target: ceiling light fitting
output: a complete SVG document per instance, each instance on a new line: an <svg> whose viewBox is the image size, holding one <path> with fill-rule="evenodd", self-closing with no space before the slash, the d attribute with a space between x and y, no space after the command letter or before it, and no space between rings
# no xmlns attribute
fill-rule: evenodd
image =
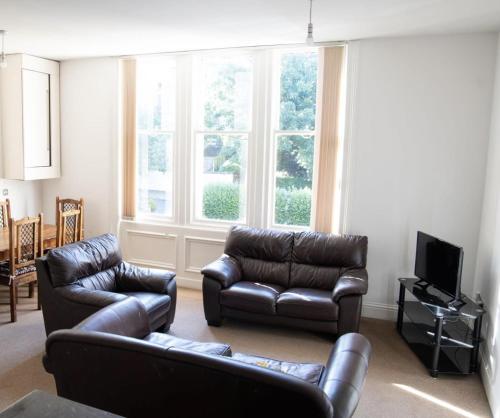
<svg viewBox="0 0 500 418"><path fill-rule="evenodd" d="M6 68L7 66L7 62L5 52L5 36L7 32L4 30L0 30L1 41L1 45L0 64L0 68Z"/></svg>
<svg viewBox="0 0 500 418"><path fill-rule="evenodd" d="M307 34L306 41L305 39L306 44L311 46L314 45L313 31L312 16L312 4L313 0L309 0L309 21L307 29Z"/></svg>

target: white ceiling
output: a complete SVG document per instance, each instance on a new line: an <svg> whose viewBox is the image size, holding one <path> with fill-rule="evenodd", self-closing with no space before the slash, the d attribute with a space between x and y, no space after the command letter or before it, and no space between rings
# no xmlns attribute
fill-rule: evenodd
<svg viewBox="0 0 500 418"><path fill-rule="evenodd" d="M297 43L304 41L308 16L307 0L65 0L0 0L0 29L7 29L6 48L8 53L22 52L50 58L60 59L95 56L123 55L224 47ZM313 20L316 41L346 40L373 37L500 30L500 0L313 0Z"/></svg>

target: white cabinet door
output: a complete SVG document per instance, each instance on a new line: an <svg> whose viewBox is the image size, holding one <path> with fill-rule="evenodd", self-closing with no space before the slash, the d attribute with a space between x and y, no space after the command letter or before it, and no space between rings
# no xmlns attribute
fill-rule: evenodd
<svg viewBox="0 0 500 418"><path fill-rule="evenodd" d="M51 143L50 120L50 74L24 69L22 71L23 97L23 127L24 157L25 167L29 168L38 167L47 167L51 165Z"/></svg>

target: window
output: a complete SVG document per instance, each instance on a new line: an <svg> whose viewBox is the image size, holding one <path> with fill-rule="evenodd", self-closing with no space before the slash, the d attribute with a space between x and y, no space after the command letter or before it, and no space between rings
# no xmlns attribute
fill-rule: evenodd
<svg viewBox="0 0 500 418"><path fill-rule="evenodd" d="M279 87L278 92L279 108L273 133L274 154L274 198L273 223L277 225L309 226L311 222L311 210L313 179L315 138L316 99L318 56L317 50L309 50L305 52L286 52L278 55L279 69Z"/></svg>
<svg viewBox="0 0 500 418"><path fill-rule="evenodd" d="M195 96L197 116L197 128L195 132L195 165L194 188L195 220L246 222L247 180L247 154L248 142L251 131L251 124L253 73L252 58L248 55L233 55L228 56L210 55L199 57L194 67L198 69Z"/></svg>
<svg viewBox="0 0 500 418"><path fill-rule="evenodd" d="M164 217L173 217L172 205L173 199L173 142L175 134L175 109L176 73L175 60L161 58L139 60L137 67L137 106L136 110L137 136L137 199L138 213Z"/></svg>
<svg viewBox="0 0 500 418"><path fill-rule="evenodd" d="M135 194L137 212L140 217L166 221L173 224L223 229L229 224L240 223L260 227L280 227L294 229L321 228L326 231L331 230L331 217L337 182L332 167L337 168L337 143L340 121L338 111L341 98L338 92L343 82L342 74L344 49L336 47L314 48L260 49L172 55L166 57L142 58L137 61L136 90L136 139L130 160L137 162ZM321 100L322 115L317 114L317 97ZM322 91L318 92L318 72L322 78ZM317 129L317 121L321 121L322 130Z"/></svg>

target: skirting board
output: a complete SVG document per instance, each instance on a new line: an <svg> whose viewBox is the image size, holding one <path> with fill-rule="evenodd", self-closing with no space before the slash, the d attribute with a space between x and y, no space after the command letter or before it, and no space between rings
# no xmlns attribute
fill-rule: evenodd
<svg viewBox="0 0 500 418"><path fill-rule="evenodd" d="M364 317L372 318L395 321L397 314L397 305L392 305L373 302L363 302L362 315ZM186 288L200 290L202 289L202 284L201 280L182 277L177 276L176 278L178 286L182 288Z"/></svg>

